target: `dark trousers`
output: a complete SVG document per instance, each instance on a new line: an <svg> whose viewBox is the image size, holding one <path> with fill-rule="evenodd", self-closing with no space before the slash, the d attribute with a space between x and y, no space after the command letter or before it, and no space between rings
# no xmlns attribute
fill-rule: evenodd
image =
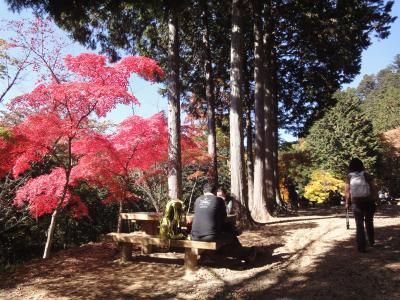
<svg viewBox="0 0 400 300"><path fill-rule="evenodd" d="M199 237L193 237L192 235L193 240L204 241L208 242L215 241L226 241L227 243L218 250L217 253L225 256L245 260L251 250L242 246L235 233L227 232L222 232L215 235L210 235Z"/></svg>
<svg viewBox="0 0 400 300"><path fill-rule="evenodd" d="M366 199L363 201L361 201L365 199L360 199L352 204L353 213L355 218L356 226L356 237L357 247L360 252L364 252L366 248L366 241L365 230L366 230L368 241L371 246L374 244L374 230L373 219L375 211L375 205L373 201ZM365 227L363 226L365 222Z"/></svg>

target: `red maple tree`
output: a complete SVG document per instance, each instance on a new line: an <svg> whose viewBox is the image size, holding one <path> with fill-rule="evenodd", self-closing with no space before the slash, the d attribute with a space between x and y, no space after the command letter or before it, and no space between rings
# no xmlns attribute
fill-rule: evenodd
<svg viewBox="0 0 400 300"><path fill-rule="evenodd" d="M92 139L97 135L90 126L90 117L94 115L100 117L104 116L118 104L138 103L137 99L128 91L129 77L135 73L148 80L154 81L159 77L163 76L163 72L153 60L145 57L126 57L114 65L107 64L107 57L99 55L86 53L74 57L69 55L65 59L65 65L68 72L68 81L59 81L54 78L48 83L41 83L30 93L13 99L9 106L13 110L28 110L37 112L27 118L13 129L14 135L21 137L20 142L14 148L17 158L13 168L13 175L17 176L28 169L32 161L40 161L46 156L50 156L56 161L59 168L54 169L51 173L32 178L17 192L16 203L20 205L27 200L33 215L39 216L52 211L52 216L43 258L49 257L53 233L58 213L68 203L75 202L74 207L79 207L79 214L85 213L85 209L78 199L70 194L70 189L78 177L73 173L83 155L75 145L87 139Z"/></svg>
<svg viewBox="0 0 400 300"><path fill-rule="evenodd" d="M74 152L78 153L82 156L78 164L74 170L74 177L85 180L99 187L103 187L107 188L109 196L103 201L107 202L118 202L120 206L120 212L123 212L123 203L126 201L138 200L137 196L130 192L130 186L135 182L133 174L138 171L144 172L153 167L159 162L166 160L167 150L167 122L162 112L149 118L144 118L137 116L133 116L120 123L117 127L115 133L106 135L98 134L94 134L90 137L80 141L75 144ZM118 228L119 232L121 228L121 220L119 220Z"/></svg>

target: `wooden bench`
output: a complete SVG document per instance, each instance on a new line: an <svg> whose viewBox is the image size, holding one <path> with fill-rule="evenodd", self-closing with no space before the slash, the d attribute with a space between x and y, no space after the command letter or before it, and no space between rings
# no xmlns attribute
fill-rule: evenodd
<svg viewBox="0 0 400 300"><path fill-rule="evenodd" d="M138 244L142 246L142 252L147 255L151 250L151 246L165 247L166 246L180 248L184 248L185 250L184 262L187 269L196 269L198 265L198 255L205 250L217 250L222 246L227 244L227 242L209 242L185 240L162 240L159 236L153 235L148 235L139 231L131 233L111 233L101 236L104 241L118 242L122 244L122 261L125 262L132 259L132 244Z"/></svg>

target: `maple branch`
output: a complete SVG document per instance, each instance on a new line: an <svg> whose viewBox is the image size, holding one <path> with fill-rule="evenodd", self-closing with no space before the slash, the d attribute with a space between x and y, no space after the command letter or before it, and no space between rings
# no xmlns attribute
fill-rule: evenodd
<svg viewBox="0 0 400 300"><path fill-rule="evenodd" d="M25 216L23 217L15 223L9 227L5 228L4 230L0 231L0 235L3 234L8 231L16 227L24 221L28 219L28 216Z"/></svg>
<svg viewBox="0 0 400 300"><path fill-rule="evenodd" d="M27 61L30 55L30 51L20 65L19 63L18 65L18 69L10 83L10 77L7 75L8 80L7 87L3 92L0 97L0 104L4 99L4 98L11 88L13 87L21 72L25 69ZM7 74L9 73L8 68L8 63L7 66Z"/></svg>
<svg viewBox="0 0 400 300"><path fill-rule="evenodd" d="M128 173L128 167L131 160L134 156L136 153L136 152L139 142L137 142L135 146L134 146L131 154L129 158L128 158L126 163L124 167L123 165L123 167L126 173L127 171Z"/></svg>
<svg viewBox="0 0 400 300"><path fill-rule="evenodd" d="M59 84L61 83L61 82L55 73L53 69L48 63L44 57L35 50L33 49L31 49L35 55L36 54L39 57L50 72L54 80Z"/></svg>
<svg viewBox="0 0 400 300"><path fill-rule="evenodd" d="M32 173L32 170L29 170L24 176L23 178L18 181L18 182L11 191L11 192L15 192L19 187L25 184L27 180L31 177Z"/></svg>
<svg viewBox="0 0 400 300"><path fill-rule="evenodd" d="M68 116L71 122L72 125L73 117L72 119L72 114L69 108L68 103L68 98L66 95L65 100L65 108L66 106Z"/></svg>
<svg viewBox="0 0 400 300"><path fill-rule="evenodd" d="M88 112L81 117L77 123L76 127L79 128L81 122L85 119L95 110L96 106L97 106L98 100L96 100L94 104L92 106L88 111ZM90 108L90 103L89 106Z"/></svg>
<svg viewBox="0 0 400 300"><path fill-rule="evenodd" d="M70 136L68 139L68 161L67 168L63 170L65 170L66 177L66 181L64 185L62 196L61 196L56 208L56 211L58 211L61 207L65 199L68 189L70 179L70 175L72 170L72 139Z"/></svg>
<svg viewBox="0 0 400 300"><path fill-rule="evenodd" d="M16 182L12 182L10 178L10 174L9 172L6 176L6 181L2 188L1 192L0 193L0 201L2 198L6 193L11 194L15 192L19 187L25 184L27 180L31 177L32 173L32 170L29 170L23 177L19 178L16 184L10 189L9 188Z"/></svg>
<svg viewBox="0 0 400 300"><path fill-rule="evenodd" d="M1 200L7 189L9 182L10 182L9 173L8 173L5 178L5 181L2 188L0 192L0 200Z"/></svg>
<svg viewBox="0 0 400 300"><path fill-rule="evenodd" d="M155 198L151 191L150 185L149 184L147 178L144 178L145 187L141 186L142 185L137 185L138 188L147 194L151 201L150 202L154 207L158 213L160 210L160 206L159 208L158 202Z"/></svg>

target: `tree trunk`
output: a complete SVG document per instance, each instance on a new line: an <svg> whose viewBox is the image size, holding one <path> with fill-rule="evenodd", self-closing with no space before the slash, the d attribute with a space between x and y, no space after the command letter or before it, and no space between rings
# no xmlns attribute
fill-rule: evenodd
<svg viewBox="0 0 400 300"><path fill-rule="evenodd" d="M51 252L51 248L53 239L54 229L55 231L56 222L58 214L58 207L53 211L50 224L48 229L46 242L43 257L43 259L45 259L49 257Z"/></svg>
<svg viewBox="0 0 400 300"><path fill-rule="evenodd" d="M254 3L254 43L255 66L254 71L255 91L255 137L254 180L254 184L253 205L250 207L252 216L256 221L261 222L266 221L268 214L266 207L265 186L265 146L264 109L264 60L265 56L263 52L263 31L260 0L255 0Z"/></svg>
<svg viewBox="0 0 400 300"><path fill-rule="evenodd" d="M248 207L250 207L253 202L253 198L254 190L253 191L254 184L254 180L253 176L254 172L254 166L253 143L253 131L252 127L251 114L253 99L250 94L249 87L250 83L250 79L245 83L246 91L246 98L248 99L247 103L246 120L246 126L247 148L247 159L246 163L247 167L247 178L248 200Z"/></svg>
<svg viewBox="0 0 400 300"><path fill-rule="evenodd" d="M281 205L282 203L281 194L279 188L279 176L278 153L278 137L279 139L278 130L279 126L278 121L278 112L279 114L278 104L277 87L278 89L277 76L277 70L278 68L276 58L277 53L275 47L275 36L273 32L274 24L275 16L274 18L275 12L274 11L275 7L271 5L269 13L270 16L268 24L271 49L270 56L270 65L271 75L270 73L271 85L270 89L271 91L271 120L272 144L271 148L272 156L272 162L274 185L274 190L275 192L272 196L274 197L269 208L274 209L275 204Z"/></svg>
<svg viewBox="0 0 400 300"><path fill-rule="evenodd" d="M275 191L276 202L278 205L282 205L282 201L281 194L279 188L279 167L278 144L278 138L279 140L278 130L279 126L278 121L278 112L279 114L277 91L277 71L276 54L273 50L272 55L271 64L273 73L272 78L272 99L273 103L272 107L273 117L273 155L274 173ZM272 37L272 44L274 44L274 37Z"/></svg>
<svg viewBox="0 0 400 300"><path fill-rule="evenodd" d="M264 85L264 115L265 145L264 143L265 151L265 163L264 168L265 172L265 176L264 180L265 184L266 205L269 212L273 211L276 202L275 197L276 190L275 189L274 164L273 155L274 151L273 132L274 128L273 124L274 116L272 93L273 81L273 74L271 64L272 42L272 35L271 4L270 0L266 2L265 11L265 30L264 41L265 45L264 76L265 80ZM269 214L265 217L270 218Z"/></svg>
<svg viewBox="0 0 400 300"><path fill-rule="evenodd" d="M246 204L246 198L244 168L243 126L242 121L242 91L241 91L243 72L242 68L243 50L243 35L241 23L241 12L242 0L232 0L232 26L231 49L231 65L230 78L231 92L230 96L231 100L230 115L230 160L231 182L231 191L232 197L240 204L240 218L242 222L245 220L247 212L245 210Z"/></svg>
<svg viewBox="0 0 400 300"><path fill-rule="evenodd" d="M247 72L247 65L249 63L244 56L243 63L243 87L244 93L243 98L245 102L245 118L246 122L245 126L246 134L245 138L246 142L245 152L246 156L245 160L247 172L245 173L247 176L247 207L249 208L253 200L253 189L254 181L253 177L254 171L254 165L253 142L253 126L251 118L251 113L253 109L254 105L254 95L251 90L251 83L253 79L250 73L251 72ZM247 53L247 51L244 52Z"/></svg>
<svg viewBox="0 0 400 300"><path fill-rule="evenodd" d="M203 12L202 16L203 26L203 33L204 55L204 61L205 81L206 87L205 92L207 104L207 114L208 136L208 153L211 159L211 166L209 174L210 181L214 186L218 186L218 174L216 142L215 108L215 101L214 86L212 70L212 59L209 38L209 30L208 21L209 17L208 6L207 0L203 4Z"/></svg>
<svg viewBox="0 0 400 300"><path fill-rule="evenodd" d="M43 255L43 259L45 259L49 257L51 252L51 248L53 239L53 236L56 224L58 213L60 210L67 194L70 178L70 176L72 168L72 139L71 136L68 140L68 163L66 171L66 181L64 187L63 192L59 201L58 201L56 209L53 212L50 224L48 230L46 242L44 251Z"/></svg>
<svg viewBox="0 0 400 300"><path fill-rule="evenodd" d="M169 136L168 145L168 194L171 199L181 199L182 193L182 181L181 158L180 125L180 98L179 75L179 51L178 28L178 18L176 8L172 7L169 14L168 25L169 32L168 55L169 70L168 87L168 132Z"/></svg>
<svg viewBox="0 0 400 300"><path fill-rule="evenodd" d="M122 223L123 221L121 217L121 213L123 213L123 202L121 199L119 202L119 209L118 220L117 231L118 233L122 233L123 231L123 223Z"/></svg>
<svg viewBox="0 0 400 300"><path fill-rule="evenodd" d="M273 122L272 101L271 96L267 96L265 106L265 140L265 176L266 200L266 204L269 211L273 210L275 205L276 199L275 192L276 194L275 185L275 175L274 152L274 147L273 126Z"/></svg>

